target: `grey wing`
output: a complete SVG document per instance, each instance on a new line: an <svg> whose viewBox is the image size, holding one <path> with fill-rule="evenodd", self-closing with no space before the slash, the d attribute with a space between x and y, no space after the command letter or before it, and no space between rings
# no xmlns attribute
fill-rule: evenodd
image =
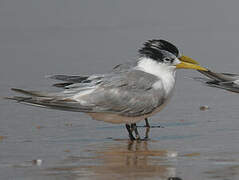
<svg viewBox="0 0 239 180"><path fill-rule="evenodd" d="M81 100L89 103L88 106L93 105L93 112L105 112L117 114L124 116L138 116L145 115L151 113L161 105L165 102L163 91L153 90L152 85L158 80L155 76L139 71L135 70L130 72L123 75L115 76L109 79L105 79L102 82L94 92L87 96L84 96Z"/></svg>
<svg viewBox="0 0 239 180"><path fill-rule="evenodd" d="M59 83L52 85L54 86L61 87L65 89L64 91L60 92L55 92L51 93L47 92L33 91L12 88L12 90L18 93L26 95L24 96L20 96L6 97L6 99L16 100L18 102L35 106L39 106L41 107L57 109L69 111L93 112L92 104L88 106L87 104L81 105L81 103L75 100L74 97L85 93L92 90L92 89L96 89L97 85L103 83L101 82L106 82L113 78L110 77L115 77L114 73L108 73L110 74L94 75L89 76L69 75L57 75L49 76L47 77L56 80L65 81L63 83Z"/></svg>
<svg viewBox="0 0 239 180"><path fill-rule="evenodd" d="M60 76L55 76L56 79L67 81L71 80L73 84L66 86L64 91L55 93L46 93L35 91L27 91L19 89L12 89L17 92L26 95L25 97L20 96L16 96L8 98L23 103L49 108L69 111L90 112L107 112L117 114L124 116L139 116L151 113L162 104L165 102L164 91L154 90L152 87L154 83L159 80L155 76L141 71L127 69L129 70L122 73L118 71L117 73L113 72L105 75L90 76L83 78L79 76L78 77Z"/></svg>

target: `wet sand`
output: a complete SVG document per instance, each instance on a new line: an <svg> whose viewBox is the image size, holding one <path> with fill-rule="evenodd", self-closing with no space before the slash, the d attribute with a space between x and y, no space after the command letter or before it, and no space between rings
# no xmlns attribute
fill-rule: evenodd
<svg viewBox="0 0 239 180"><path fill-rule="evenodd" d="M113 125L93 120L89 117L81 113L64 112L44 109L22 105L4 100L0 100L0 179L40 180L89 179L118 179L207 180L239 180L239 125L238 116L239 94L232 93L207 87L187 77L199 76L199 72L187 70L177 71L177 82L174 95L167 107L161 112L150 119L150 125L159 126L164 128L150 128L150 141L134 142L129 142L124 125ZM55 82L44 78L47 74L82 74L101 73L109 70L114 66L137 56L137 49L145 40L153 38L164 38L177 44L185 55L192 56L202 64L220 72L238 73L239 28L237 2L225 2L221 1L215 4L204 0L191 3L185 0L178 1L173 5L168 1L162 2L158 1L136 2L89 1L85 2L79 1L35 1L31 3L24 1L0 1L0 8L0 97L13 95L9 88L14 87L28 89L53 91L60 90L49 86ZM142 138L144 136L145 128L139 127ZM143 126L144 122L137 124Z"/></svg>
<svg viewBox="0 0 239 180"><path fill-rule="evenodd" d="M81 116L79 121L72 113L64 115L60 112L50 111L45 114L51 117L43 119L38 115L45 111L34 108L29 112L29 107L23 107L32 117L32 119L27 120L23 114L17 117L22 117L20 125L14 129L11 129L11 123L7 129L1 128L1 133L5 136L0 141L1 151L0 169L3 179L13 178L20 179L161 179L178 178L186 180L195 179L237 179L239 175L238 127L230 127L223 122L217 121L210 122L210 121L193 122L190 119L186 120L177 119L171 120L160 120L160 124L164 128L151 128L150 135L150 141L132 142L127 139L127 133L123 126L117 125L110 125L92 120L87 117ZM145 128L139 127L140 133L144 134ZM159 125L158 120L154 120L152 125ZM51 113L63 116L55 117ZM198 113L209 113L198 110ZM15 104L9 106L20 106Z"/></svg>

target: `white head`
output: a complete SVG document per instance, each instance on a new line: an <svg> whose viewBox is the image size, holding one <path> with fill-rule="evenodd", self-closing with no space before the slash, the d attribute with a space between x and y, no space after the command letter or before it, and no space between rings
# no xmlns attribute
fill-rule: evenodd
<svg viewBox="0 0 239 180"><path fill-rule="evenodd" d="M139 53L140 57L138 63L138 67L142 68L145 71L160 77L166 73L167 74L173 74L174 76L176 68L196 69L199 70L208 70L198 65L198 63L194 60L181 54L177 47L170 43L164 40L157 40L153 39L155 40L150 40L145 43L143 47L139 50Z"/></svg>

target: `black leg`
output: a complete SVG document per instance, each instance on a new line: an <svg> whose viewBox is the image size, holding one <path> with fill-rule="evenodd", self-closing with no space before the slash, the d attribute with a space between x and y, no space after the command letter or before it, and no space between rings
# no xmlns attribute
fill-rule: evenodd
<svg viewBox="0 0 239 180"><path fill-rule="evenodd" d="M149 127L150 129L149 121L148 123L148 118L145 118L145 127Z"/></svg>
<svg viewBox="0 0 239 180"><path fill-rule="evenodd" d="M132 131L134 131L135 132L136 140L140 140L140 136L137 129L136 123L135 123L131 124L131 126Z"/></svg>
<svg viewBox="0 0 239 180"><path fill-rule="evenodd" d="M129 124L124 125L126 126L127 132L128 130L130 140L133 141L135 140L135 138L132 133L132 130Z"/></svg>
<svg viewBox="0 0 239 180"><path fill-rule="evenodd" d="M145 135L144 139L147 140L148 140L149 136L148 133L149 135L150 130L150 126L147 118L145 118L145 126L146 128Z"/></svg>

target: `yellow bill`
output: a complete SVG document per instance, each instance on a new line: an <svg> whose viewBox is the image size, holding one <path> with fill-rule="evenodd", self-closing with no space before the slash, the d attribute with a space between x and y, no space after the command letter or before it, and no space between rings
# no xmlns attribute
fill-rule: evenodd
<svg viewBox="0 0 239 180"><path fill-rule="evenodd" d="M185 56L182 56L178 59L182 62L181 63L176 65L176 68L179 69L194 69L203 71L207 71L209 70L205 68L200 66L198 62L189 57Z"/></svg>
<svg viewBox="0 0 239 180"><path fill-rule="evenodd" d="M187 56L182 55L179 59L184 62L191 63L191 64L195 64L199 65L199 63L195 60Z"/></svg>

